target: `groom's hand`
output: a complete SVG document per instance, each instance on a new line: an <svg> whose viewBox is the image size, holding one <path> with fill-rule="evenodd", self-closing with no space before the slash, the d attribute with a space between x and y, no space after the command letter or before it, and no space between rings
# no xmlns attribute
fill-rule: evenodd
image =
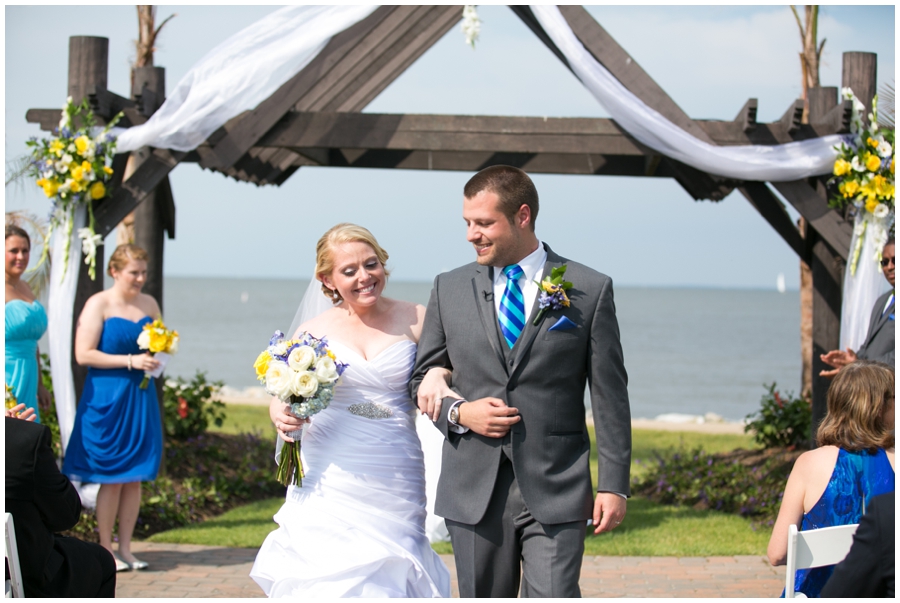
<svg viewBox="0 0 900 603"><path fill-rule="evenodd" d="M483 436L495 438L501 438L509 432L511 426L521 419L516 408L510 407L501 399L489 397L459 404L459 424Z"/></svg>
<svg viewBox="0 0 900 603"><path fill-rule="evenodd" d="M610 531L618 526L624 518L626 511L626 500L624 497L612 492L598 492L595 501L593 513L593 524L595 527L594 534L598 534Z"/></svg>

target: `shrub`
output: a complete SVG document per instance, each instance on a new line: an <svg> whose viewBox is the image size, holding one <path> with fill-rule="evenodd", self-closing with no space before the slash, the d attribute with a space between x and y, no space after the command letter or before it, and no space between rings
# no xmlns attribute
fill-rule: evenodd
<svg viewBox="0 0 900 603"><path fill-rule="evenodd" d="M762 397L760 411L746 416L745 432L752 432L756 442L767 448L780 447L808 447L811 437L811 422L812 416L811 399L793 398L793 394L789 392L785 398L775 389L776 385L774 381L768 388L768 393Z"/></svg>
<svg viewBox="0 0 900 603"><path fill-rule="evenodd" d="M221 427L225 417L225 406L222 402L210 399L224 383L220 381L208 383L204 372L198 371L191 382L187 382L180 377L166 380L163 391L164 402L165 434L171 438L183 440L204 434L211 423Z"/></svg>
<svg viewBox="0 0 900 603"><path fill-rule="evenodd" d="M55 399L50 368L50 360L48 354L41 354L41 381L45 388L49 391L51 400L49 407L40 409L41 423L49 428L51 432L52 444L55 453L58 458L62 456L60 429L55 403Z"/></svg>
<svg viewBox="0 0 900 603"><path fill-rule="evenodd" d="M787 477L800 451L752 450L741 450L720 454L709 454L700 448L654 452L654 459L647 473L634 481L634 491L657 503L688 506L698 509L710 509L736 514L763 522L774 520L780 503Z"/></svg>

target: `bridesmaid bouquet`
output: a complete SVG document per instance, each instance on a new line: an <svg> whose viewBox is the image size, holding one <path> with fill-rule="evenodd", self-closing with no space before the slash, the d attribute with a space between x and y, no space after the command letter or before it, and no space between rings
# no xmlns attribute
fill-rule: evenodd
<svg viewBox="0 0 900 603"><path fill-rule="evenodd" d="M136 340L140 349L149 351L152 355L160 361L161 365L155 372L146 372L140 384L140 390L148 387L150 376L158 377L168 361L169 356L178 352L179 338L177 331L168 329L164 324L161 318L158 318L151 323L144 325L143 330Z"/></svg>
<svg viewBox="0 0 900 603"><path fill-rule="evenodd" d="M264 384L267 392L290 405L292 414L301 419L306 419L327 408L333 397L333 389L348 365L339 361L328 347L325 339L318 339L305 332L300 333L297 339L286 340L283 332L277 330L270 340L269 345L256 359L254 366L258 380ZM303 472L300 457L300 440L290 443L286 443L281 455L276 473L276 479L284 485L302 485Z"/></svg>
<svg viewBox="0 0 900 603"><path fill-rule="evenodd" d="M15 395L12 388L9 384L5 384L5 406L7 410L14 408L18 403Z"/></svg>

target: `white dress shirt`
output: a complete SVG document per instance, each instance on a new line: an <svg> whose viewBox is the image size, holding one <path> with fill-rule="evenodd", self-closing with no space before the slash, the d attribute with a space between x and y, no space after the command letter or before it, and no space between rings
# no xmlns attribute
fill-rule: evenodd
<svg viewBox="0 0 900 603"><path fill-rule="evenodd" d="M530 317L539 289L537 281L541 279L547 257L547 253L542 243L538 240L538 248L518 263L524 274L518 280L523 295L526 320ZM495 266L493 288L496 315L500 316L500 303L508 280L503 270L506 266Z"/></svg>

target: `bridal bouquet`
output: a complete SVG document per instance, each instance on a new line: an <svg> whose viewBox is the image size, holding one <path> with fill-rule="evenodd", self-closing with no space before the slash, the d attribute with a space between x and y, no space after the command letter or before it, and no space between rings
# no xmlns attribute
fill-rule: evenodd
<svg viewBox="0 0 900 603"><path fill-rule="evenodd" d="M144 325L143 330L136 340L140 349L149 351L160 362L160 366L154 372L146 372L140 384L140 390L148 387L150 376L159 377L168 361L169 357L178 352L179 338L177 331L168 329L164 324L161 318L158 318L151 323Z"/></svg>
<svg viewBox="0 0 900 603"><path fill-rule="evenodd" d="M276 331L270 340L269 345L257 358L254 364L258 380L265 385L267 392L290 405L292 414L301 419L306 419L327 408L333 397L334 387L348 365L338 361L327 345L327 340L316 338L306 332L300 333L297 339L286 340L282 331ZM300 441L286 443L281 455L276 473L276 479L284 485L296 484L302 485L303 472L300 457Z"/></svg>

